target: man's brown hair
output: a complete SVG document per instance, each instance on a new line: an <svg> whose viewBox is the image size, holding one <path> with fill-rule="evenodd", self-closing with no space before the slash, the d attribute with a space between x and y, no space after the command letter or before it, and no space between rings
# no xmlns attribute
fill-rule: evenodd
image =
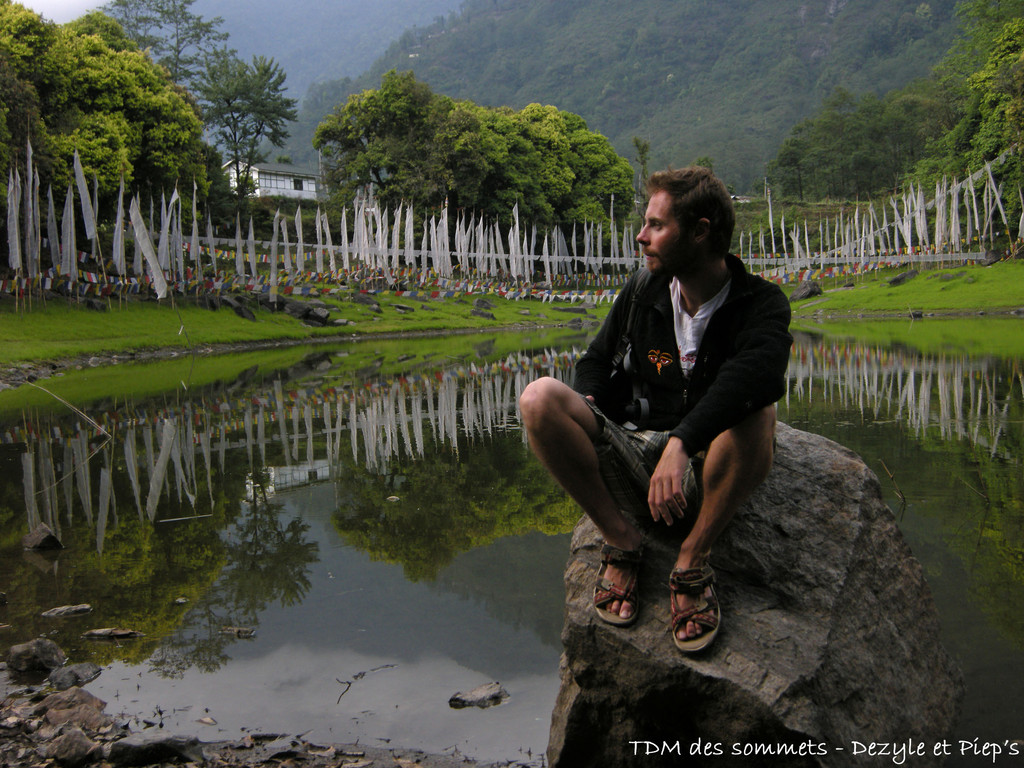
<svg viewBox="0 0 1024 768"><path fill-rule="evenodd" d="M653 196L656 192L665 191L672 197L672 212L681 228L690 229L701 217L710 221L711 243L715 253L729 252L735 223L735 214L731 196L722 181L716 177L710 169L700 166L691 166L679 169L668 169L653 173L647 180L648 195Z"/></svg>

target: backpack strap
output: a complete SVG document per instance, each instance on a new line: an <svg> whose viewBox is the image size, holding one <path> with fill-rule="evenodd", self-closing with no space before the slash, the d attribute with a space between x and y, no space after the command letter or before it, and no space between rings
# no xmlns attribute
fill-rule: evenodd
<svg viewBox="0 0 1024 768"><path fill-rule="evenodd" d="M641 268L636 275L630 297L630 302L627 312L626 322L616 348L615 353L612 358L612 364L616 369L621 363L628 372L629 366L630 336L635 327L639 309L639 298L652 277L651 273L645 268Z"/></svg>
<svg viewBox="0 0 1024 768"><path fill-rule="evenodd" d="M639 298L652 278L651 273L645 268L641 268L635 278L632 290L625 324L612 359L613 369L613 376L621 363L623 371L629 375L632 385L633 400L634 404L639 410L636 415L636 420L642 424L649 415L649 403L643 395L642 379L632 371L633 365L631 357L631 335L636 326L637 319L639 312Z"/></svg>

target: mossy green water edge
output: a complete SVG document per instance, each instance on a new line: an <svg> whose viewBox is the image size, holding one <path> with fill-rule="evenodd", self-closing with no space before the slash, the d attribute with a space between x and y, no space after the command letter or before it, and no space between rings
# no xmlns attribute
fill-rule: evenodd
<svg viewBox="0 0 1024 768"><path fill-rule="evenodd" d="M446 333L510 327L524 329L571 324L575 321L601 320L611 305L607 300L584 311L579 304L547 303L535 299L516 301L490 296L465 296L420 302L387 292L374 295L378 308L343 298L324 299L333 321L345 321L345 325L310 326L284 312L255 311L255 319L245 319L225 307L213 312L185 299L159 302L120 302L115 299L103 302L100 311L75 300L13 301L9 296L0 301L0 364L66 359L88 355L137 353L155 349L190 350L207 346L279 341L296 343L335 338L357 338L380 335ZM475 305L480 297L488 303L484 310Z"/></svg>
<svg viewBox="0 0 1024 768"><path fill-rule="evenodd" d="M395 361L404 355L399 349L415 336L492 333L527 334L547 328L593 329L610 311L610 300L584 307L566 302L549 303L533 299L513 301L495 296L465 296L423 301L384 292L375 295L380 310L339 296L326 301L332 318L346 321L342 326L311 327L284 312L257 311L254 319L244 319L225 307L213 312L187 300L157 302L106 302L102 312L72 300L0 300L0 366L14 367L39 362L82 359L94 355L144 357L158 349L181 358L154 376L153 386L166 386L167 379L189 383L206 374L224 380L251 366L244 355L258 346L275 346L284 361L309 353L306 346L371 338L396 340L384 357ZM830 278L822 283L823 295L793 303L793 329L883 344L908 344L925 352L963 352L1011 357L1024 356L1024 262L1006 261L990 266L969 265L920 271L917 276L897 286L889 283L901 270L887 270L846 278ZM234 362L204 367L210 374L196 373L194 357L228 349L235 351ZM145 385L144 369L133 369L134 384ZM474 304L482 297L492 306L481 312ZM788 284L782 289L790 294L796 285ZM291 352L281 351L284 346L298 346Z"/></svg>
<svg viewBox="0 0 1024 768"><path fill-rule="evenodd" d="M266 349L252 349L222 354L191 354L186 351L167 359L153 359L98 365L79 364L40 381L0 391L0 417L28 409L38 412L65 412L68 402L82 406L106 402L111 405L155 397L166 399L202 397L203 392L237 388L250 378L273 376L287 371L289 380L313 358L318 362L317 386L340 387L359 386L368 379L389 379L453 367L492 364L522 353L523 349L546 350L582 349L587 340L587 329L568 327L544 327L532 329L485 329L472 333L402 337L388 336L334 339L316 343L291 343Z"/></svg>

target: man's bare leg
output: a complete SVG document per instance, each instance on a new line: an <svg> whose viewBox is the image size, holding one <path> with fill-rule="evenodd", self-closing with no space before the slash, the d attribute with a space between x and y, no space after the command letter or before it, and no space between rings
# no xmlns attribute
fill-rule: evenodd
<svg viewBox="0 0 1024 768"><path fill-rule="evenodd" d="M608 544L624 550L635 550L642 543L642 534L627 518L618 507L599 473L599 462L593 441L599 437L599 424L595 414L573 389L556 379L546 377L531 382L519 398L520 411L531 449L549 472L592 520ZM604 576L618 586L626 585L630 574L610 565ZM632 607L627 603L612 602L606 609L627 619L632 613Z"/></svg>
<svg viewBox="0 0 1024 768"><path fill-rule="evenodd" d="M753 414L735 427L719 435L708 448L703 469L703 499L699 513L693 527L681 546L676 564L676 568L687 569L702 566L707 560L712 546L739 508L767 476L773 460L776 410L773 404ZM677 629L677 635L682 641L702 634L702 627L691 621ZM694 599L686 594L674 595L678 609L688 609L694 604Z"/></svg>

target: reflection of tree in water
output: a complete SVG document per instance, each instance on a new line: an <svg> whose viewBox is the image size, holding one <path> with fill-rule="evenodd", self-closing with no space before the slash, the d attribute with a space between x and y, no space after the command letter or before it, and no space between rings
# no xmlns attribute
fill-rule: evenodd
<svg viewBox="0 0 1024 768"><path fill-rule="evenodd" d="M206 672L215 670L229 659L228 646L255 629L260 615L269 603L278 602L283 606L293 605L304 599L310 589L309 568L319 558L318 542L308 540L309 525L300 518L282 519L283 505L268 500L263 483L255 483L247 508L225 532L223 543L226 562L218 580L186 615L179 630L169 635L151 658L151 668L166 677L180 677L190 666Z"/></svg>
<svg viewBox="0 0 1024 768"><path fill-rule="evenodd" d="M340 507L334 516L335 526L347 542L377 559L402 564L410 580L431 579L458 554L506 536L537 530L548 533L569 531L580 514L573 503L552 482L546 472L529 455L518 433L513 432L475 441L462 437L456 451L428 451L418 459L396 458L379 474L367 472L356 465L342 467L335 480Z"/></svg>

